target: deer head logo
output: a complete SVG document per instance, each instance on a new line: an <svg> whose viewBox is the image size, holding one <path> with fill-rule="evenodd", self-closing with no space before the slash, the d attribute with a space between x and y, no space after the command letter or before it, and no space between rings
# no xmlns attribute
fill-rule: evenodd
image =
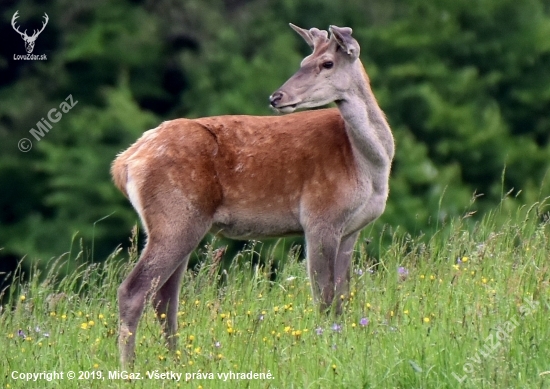
<svg viewBox="0 0 550 389"><path fill-rule="evenodd" d="M47 24L49 19L48 15L44 12L45 23L44 21L42 27L39 31L35 29L32 36L28 36L26 33L26 29L22 34L19 30L15 23L16 20L19 16L17 10L12 18L11 22L12 28L20 34L24 41L26 50L30 54L34 50L35 42L40 33L42 32Z"/></svg>

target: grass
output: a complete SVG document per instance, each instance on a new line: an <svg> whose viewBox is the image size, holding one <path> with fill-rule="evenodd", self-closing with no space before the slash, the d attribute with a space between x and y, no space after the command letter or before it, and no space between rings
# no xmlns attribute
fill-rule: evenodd
<svg viewBox="0 0 550 389"><path fill-rule="evenodd" d="M131 267L119 251L103 262L84 267L60 280L57 275L64 264L62 258L49 266L50 270L42 276L36 266L27 282L20 282L20 273L6 293L8 301L0 312L1 388L43 388L74 387L97 388L219 388L550 388L550 330L548 318L550 290L550 243L543 205L539 204L509 216L504 224L496 224L502 218L498 209L471 228L466 228L463 220L457 219L426 242L409 236L395 237L393 243L383 249L380 263L369 267L364 248L357 245L350 294L346 299L345 313L339 317L318 313L312 301L304 264L291 253L273 282L264 268L251 265L248 259L254 255L254 245L239 254L229 269L220 273L213 263L211 250L205 251L201 268L188 272L182 286L179 319L179 350L173 355L163 346L159 325L150 307L144 315L137 336L137 359L134 371L141 379L128 380L120 370L116 345L117 321L116 289ZM43 373L36 381L22 381L20 373ZM181 380L157 377L155 373L181 374ZM46 374L54 371L65 375L49 381ZM69 371L76 372L76 383L66 378ZM136 256L135 248L129 255L132 263Z"/></svg>

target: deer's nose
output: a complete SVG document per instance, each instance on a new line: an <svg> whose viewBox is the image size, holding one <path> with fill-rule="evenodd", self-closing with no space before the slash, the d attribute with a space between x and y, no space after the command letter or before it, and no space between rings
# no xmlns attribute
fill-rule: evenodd
<svg viewBox="0 0 550 389"><path fill-rule="evenodd" d="M271 106L276 107L280 101L283 97L284 96L283 92L279 91L275 91L270 97L270 102Z"/></svg>

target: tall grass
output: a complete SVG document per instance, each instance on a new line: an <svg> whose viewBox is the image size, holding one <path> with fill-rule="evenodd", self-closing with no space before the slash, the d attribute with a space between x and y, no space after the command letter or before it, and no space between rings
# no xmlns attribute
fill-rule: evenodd
<svg viewBox="0 0 550 389"><path fill-rule="evenodd" d="M380 262L373 264L366 256L364 247L356 246L350 296L344 296L346 308L342 316L320 314L312 301L304 264L292 252L273 279L267 267L252 265L249 259L255 256L255 246L251 245L238 255L229 269L220 270L212 260L213 250L206 250L199 267L187 272L182 288L179 318L179 349L174 355L164 347L159 325L151 308L147 308L137 334L137 360L132 372L141 374L130 381L120 370L116 345L117 317L116 290L138 256L135 248L128 254L118 251L104 262L82 267L60 280L57 275L65 264L63 257L52 263L47 274L41 276L36 266L26 283L18 272L6 293L8 298L0 314L0 359L2 388L54 388L65 387L110 388L126 387L139 388L183 387L188 388L489 388L550 388L550 330L548 318L550 290L549 233L543 203L509 214L504 224L498 224L504 211L499 208L471 228L466 228L463 220L457 219L427 242L405 235L395 235L393 243L383 248ZM64 377L47 382L45 374L35 382L18 379L20 373L47 373L64 372ZM182 374L181 381L148 377L154 371ZM76 380L66 378L69 371L76 372ZM261 379L254 379L252 373L263 373Z"/></svg>

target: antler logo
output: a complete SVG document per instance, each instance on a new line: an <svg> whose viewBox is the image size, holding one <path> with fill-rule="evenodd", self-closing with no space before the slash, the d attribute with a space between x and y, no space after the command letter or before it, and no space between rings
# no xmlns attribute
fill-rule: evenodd
<svg viewBox="0 0 550 389"><path fill-rule="evenodd" d="M25 48L28 54L32 53L35 45L35 42L40 33L42 32L47 24L49 19L48 15L44 12L45 23L44 21L42 27L39 31L35 29L32 36L28 36L26 33L26 29L22 34L19 30L15 23L16 20L19 16L17 10L12 18L11 22L12 28L20 34L23 39L25 43Z"/></svg>

